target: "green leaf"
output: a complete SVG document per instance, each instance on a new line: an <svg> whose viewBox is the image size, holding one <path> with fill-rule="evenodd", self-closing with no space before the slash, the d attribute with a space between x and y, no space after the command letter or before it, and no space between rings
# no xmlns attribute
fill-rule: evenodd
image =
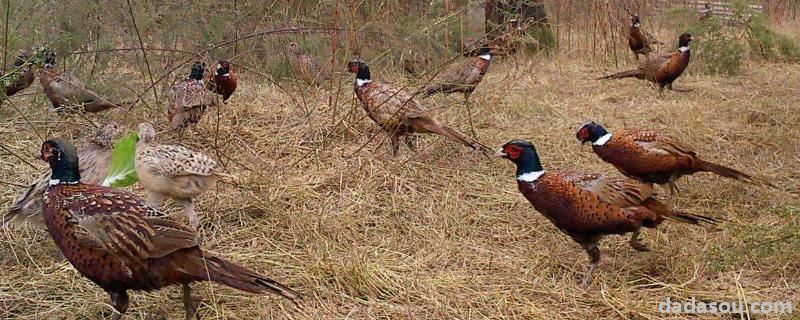
<svg viewBox="0 0 800 320"><path fill-rule="evenodd" d="M103 186L122 187L130 186L138 181L138 177L135 168L135 154L138 137L137 133L132 133L116 141L113 148L111 162L109 166L109 172L102 184Z"/></svg>

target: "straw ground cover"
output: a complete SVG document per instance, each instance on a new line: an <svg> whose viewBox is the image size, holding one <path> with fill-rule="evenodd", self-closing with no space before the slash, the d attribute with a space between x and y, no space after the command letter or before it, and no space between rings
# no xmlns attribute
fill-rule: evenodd
<svg viewBox="0 0 800 320"><path fill-rule="evenodd" d="M495 146L515 137L535 142L547 171L575 169L615 174L615 170L578 145L573 132L582 123L592 119L613 129L628 125L660 130L696 146L702 156L771 180L778 188L753 187L703 173L680 181L682 193L670 201L679 209L723 219L717 231L670 223L642 234L652 252L634 252L623 237L612 236L602 243L603 257L593 286L585 293L576 286L588 263L585 253L532 208L517 191L511 164L431 137L421 138L419 154L403 149L398 157L391 157L384 137L364 115L350 88L351 75L340 74L341 90L333 90L337 107L329 107L329 91L283 82L291 96L260 78L244 74L239 90L225 107L210 112L198 128L187 133L184 143L211 155L238 178L236 185L223 184L200 198L204 246L285 283L305 294L303 309L276 298L248 295L219 285L198 284L194 295L203 302L199 312L207 319L529 319L661 318L656 305L667 297L682 301L694 297L711 301L799 301L800 187L800 108L800 66L783 64L749 64L735 77L687 74L675 84L693 92L659 94L650 85L632 80L601 82L588 80L607 71L578 59L526 58L516 60L498 59L474 96L476 130L484 144ZM0 229L0 319L88 319L111 315L106 294L77 273L59 254L46 232L29 226L18 230ZM63 136L82 142L92 129L85 119L64 120L43 113L45 106L36 86L33 95L15 100L2 106L1 143L20 158L4 155L0 160L0 182L24 185L46 166L35 159L42 137ZM183 316L178 287L150 293L134 293L126 319L175 319ZM139 105L129 113L115 111L91 117L97 122L116 120L132 131L140 121L153 120L161 132L167 128L163 107ZM466 113L456 96L430 98L425 103L441 108L439 118L468 132ZM0 190L0 207L7 208L22 188L6 185ZM378 78L401 83L400 75L380 71L380 64L372 66ZM171 134L163 131L161 142L175 142Z"/></svg>

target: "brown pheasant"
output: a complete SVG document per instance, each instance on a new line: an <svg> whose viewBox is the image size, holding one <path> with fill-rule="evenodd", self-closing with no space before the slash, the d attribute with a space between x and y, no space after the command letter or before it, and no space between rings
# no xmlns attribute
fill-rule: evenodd
<svg viewBox="0 0 800 320"><path fill-rule="evenodd" d="M108 167L111 157L113 143L121 133L118 124L111 122L99 129L91 140L78 151L80 170L81 182L87 184L101 184L108 174ZM26 192L20 195L3 218L0 226L19 225L27 221L44 228L44 220L41 214L42 206L42 196L47 187L50 180L51 173L49 171L40 175L29 187Z"/></svg>
<svg viewBox="0 0 800 320"><path fill-rule="evenodd" d="M640 251L648 251L647 247L640 243L638 236L641 227L655 228L666 219L692 224L708 223L712 224L716 223L716 219L671 210L664 204L654 198L655 192L651 185L633 180L621 178L611 178L596 174L575 172L559 173L544 172L534 146L530 142L518 140L507 142L496 154L507 159L517 164L516 177L519 190L533 206L538 211L546 217L558 228L582 246L590 258L590 266L581 283L581 287L585 289L591 284L594 272L600 260L599 242L605 235L632 233L630 243L633 248Z"/></svg>
<svg viewBox="0 0 800 320"><path fill-rule="evenodd" d="M123 107L132 103L114 103L100 96L91 90L87 89L84 83L76 77L69 73L60 71L55 68L56 56L54 52L47 50L44 54L44 67L38 71L39 80L44 92L50 101L54 110L61 115L78 113L79 112L99 112L112 108Z"/></svg>
<svg viewBox="0 0 800 320"><path fill-rule="evenodd" d="M403 91L371 79L369 68L363 61L353 60L348 65L349 72L357 74L354 89L356 94L370 118L377 124L389 135L392 147L393 154L397 154L399 147L398 141L401 136L405 137L405 142L409 149L415 150L414 141L412 135L416 133L436 133L473 149L490 150L473 138L470 138L456 130L443 125L431 116L428 110Z"/></svg>
<svg viewBox="0 0 800 320"><path fill-rule="evenodd" d="M403 67L407 74L413 77L419 77L422 72L428 67L430 63L430 59L424 55L420 53L419 49L409 48L403 51L401 56L401 60Z"/></svg>
<svg viewBox="0 0 800 320"><path fill-rule="evenodd" d="M304 81L310 85L317 85L321 84L325 81L330 79L330 75L329 73L316 58L302 52L298 43L296 42L291 42L285 46L289 55L290 61L289 65L293 72L294 76Z"/></svg>
<svg viewBox="0 0 800 320"><path fill-rule="evenodd" d="M634 53L636 60L639 60L639 54L646 56L653 51L651 45L658 44L664 44L657 40L650 34L642 30L640 18L637 14L633 14L627 7L626 10L631 18L631 24L628 31L628 42L630 50Z"/></svg>
<svg viewBox="0 0 800 320"><path fill-rule="evenodd" d="M591 122L580 127L575 135L583 143L591 142L593 151L603 160L615 166L619 171L627 176L647 183L668 184L672 192L678 191L674 181L684 175L689 175L699 172L712 172L721 176L757 185L757 180L749 175L734 169L710 162L701 159L691 146L687 145L668 135L653 131L647 131L640 129L620 129L612 133L607 132L601 125Z"/></svg>
<svg viewBox="0 0 800 320"><path fill-rule="evenodd" d="M237 88L238 78L235 68L227 61L223 60L219 60L213 77L208 84L208 89L213 92L223 96L223 103L227 103L227 101Z"/></svg>
<svg viewBox="0 0 800 320"><path fill-rule="evenodd" d="M171 129L181 137L184 129L190 124L195 124L199 122L209 106L216 106L216 101L212 94L207 91L204 85L204 80L205 64L200 62L195 62L191 68L190 75L185 79L178 81L171 87L169 96L170 104L168 111Z"/></svg>
<svg viewBox="0 0 800 320"><path fill-rule="evenodd" d="M620 79L630 77L634 77L638 79L650 81L656 83L661 91L665 88L673 90L672 83L681 75L688 65L690 57L690 51L688 45L692 40L692 36L688 34L682 34L679 39L679 46L678 51L648 60L636 69L613 74L599 78L596 80L615 79Z"/></svg>
<svg viewBox="0 0 800 320"><path fill-rule="evenodd" d="M14 63L14 68L9 72L17 73L14 79L12 79L8 86L4 87L5 95L0 97L0 104L8 97L10 97L27 88L32 84L35 79L36 72L35 69L36 65L32 62L30 57L26 54L22 54L17 57Z"/></svg>
<svg viewBox="0 0 800 320"><path fill-rule="evenodd" d="M491 49L485 46L477 50L477 54L473 54L469 59L454 63L438 74L431 84L427 85L423 90L423 98L438 93L449 93L462 92L464 95L465 103L468 113L470 127L472 135L475 136L474 126L473 126L469 99L472 93L488 71L491 59Z"/></svg>
<svg viewBox="0 0 800 320"><path fill-rule="evenodd" d="M43 197L43 212L48 231L66 259L82 274L110 294L112 304L117 312L112 319L120 319L127 309L129 302L127 290L150 291L173 285L182 285L186 319L190 319L197 313L192 303L190 283L201 281L214 281L244 291L254 293L271 292L295 302L298 297L296 292L277 282L201 249L196 241L196 234L189 228L149 205L135 194L112 188L80 183L78 160L75 148L68 140L56 138L42 144L41 158L49 163L52 173L49 185Z"/></svg>

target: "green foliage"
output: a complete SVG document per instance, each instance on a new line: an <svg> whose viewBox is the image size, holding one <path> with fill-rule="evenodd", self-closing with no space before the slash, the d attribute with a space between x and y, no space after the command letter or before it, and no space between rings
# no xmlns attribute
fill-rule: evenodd
<svg viewBox="0 0 800 320"><path fill-rule="evenodd" d="M755 54L765 60L772 61L800 62L800 48L787 37L777 33L770 28L768 20L765 15L755 14L747 25L748 37L748 42L752 51Z"/></svg>
<svg viewBox="0 0 800 320"><path fill-rule="evenodd" d="M138 177L135 170L135 154L138 137L137 133L132 133L117 141L114 145L111 162L109 166L109 172L102 184L103 186L122 187L130 186L138 181Z"/></svg>
<svg viewBox="0 0 800 320"><path fill-rule="evenodd" d="M734 14L732 20L722 20L715 16L696 23L689 27L687 31L697 39L693 45L696 49L697 64L702 73L732 75L737 73L747 54L752 58L757 58L768 61L800 62L800 48L787 37L773 31L766 16L754 10L744 1L734 1Z"/></svg>
<svg viewBox="0 0 800 320"><path fill-rule="evenodd" d="M716 74L733 75L737 73L742 65L743 52L744 46L737 41L736 34L732 32L723 26L722 21L716 17L712 17L695 24L690 27L686 32L693 35L696 40L691 45L695 48L693 57L700 57L697 61L702 72L708 74Z"/></svg>

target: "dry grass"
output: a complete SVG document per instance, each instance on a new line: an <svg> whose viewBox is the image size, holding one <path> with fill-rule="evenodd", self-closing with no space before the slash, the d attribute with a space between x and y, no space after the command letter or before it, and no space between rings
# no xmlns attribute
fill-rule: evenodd
<svg viewBox="0 0 800 320"><path fill-rule="evenodd" d="M535 142L547 170L581 169L617 174L587 149L578 147L573 133L578 125L592 118L612 129L627 125L662 130L696 146L702 156L771 179L779 189L753 187L703 173L681 181L682 193L672 201L682 210L726 219L717 231L667 223L642 235L652 252L634 252L622 237L608 237L602 244L603 258L591 290L582 293L576 283L586 269L587 255L532 208L516 189L511 162L489 158L432 137L421 139L422 150L416 155L404 148L396 159L389 154L384 135L376 130L353 99L349 76L344 76L337 109L328 106L328 93L291 85L293 98L260 79L246 75L232 101L221 109L218 134L214 112L184 142L215 157L241 180L241 188L224 184L200 199L204 246L300 290L305 297L302 311L277 298L248 295L219 285L197 284L195 295L203 300L200 310L205 319L575 319L661 318L656 305L667 297L684 301L690 297L720 301L800 301L799 238L758 246L797 232L800 222L800 141L800 88L800 66L779 64L749 65L735 78L685 75L675 86L695 91L659 95L650 85L633 80L602 82L588 80L605 71L577 60L523 61L498 60L474 96L478 137L490 146L518 137ZM111 315L106 294L75 271L58 253L45 231L28 228L0 231L0 319L85 319ZM21 115L5 104L0 111L0 141L37 168L8 155L0 158L0 182L23 184L46 166L33 160L41 142ZM135 293L126 319L175 319L184 316L177 287L150 293ZM93 130L80 118L74 124L41 114L44 106L41 95L13 100L44 136L63 135L79 141ZM132 130L140 120L154 118L163 131L166 122L163 110L154 112L141 105L129 113L90 115L96 121L114 119ZM457 96L427 100L430 105L452 104L439 117L468 131L464 111ZM5 185L0 192L0 207L6 207L22 189ZM378 73L382 79L400 80L397 75ZM170 134L164 133L161 142L173 142Z"/></svg>

